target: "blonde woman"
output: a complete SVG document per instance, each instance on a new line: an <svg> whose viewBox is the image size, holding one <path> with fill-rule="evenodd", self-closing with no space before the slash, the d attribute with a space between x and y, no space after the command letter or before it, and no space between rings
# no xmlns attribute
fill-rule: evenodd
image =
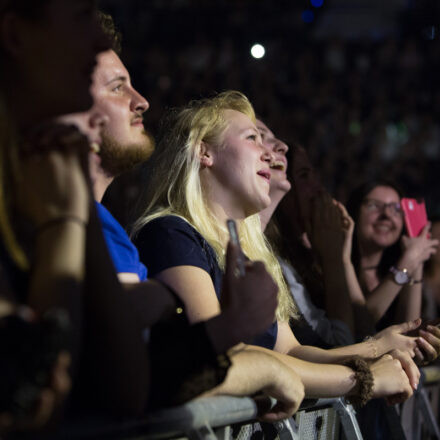
<svg viewBox="0 0 440 440"><path fill-rule="evenodd" d="M149 180L146 186L144 213L134 226L134 235L139 252L151 275L174 288L185 304L190 322L197 322L219 314L221 307L221 278L225 262L225 249L228 239L226 221L229 217L237 221L243 252L249 259L262 261L278 285L279 291L279 303L276 322L247 349L255 349L272 354L296 371L304 383L306 396L330 396L355 395L363 402L371 397L394 396L393 400L406 398L412 394L412 389L400 363L387 355L372 363L370 373L364 362L350 362L351 367L331 364L344 361L346 357L312 347L300 346L289 328L288 320L295 317L295 307L285 285L279 265L263 236L258 212L270 205L269 191L271 154L263 148L260 135L256 127L253 107L242 93L232 91L220 94L211 99L192 102L188 106L170 113L164 124L157 149L150 160L148 172Z"/></svg>

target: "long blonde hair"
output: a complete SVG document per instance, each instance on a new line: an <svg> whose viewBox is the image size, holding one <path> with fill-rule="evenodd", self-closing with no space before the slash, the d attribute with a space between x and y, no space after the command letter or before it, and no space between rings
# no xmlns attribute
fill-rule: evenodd
<svg viewBox="0 0 440 440"><path fill-rule="evenodd" d="M220 224L209 207L200 180L200 155L202 142L221 147L223 134L228 123L224 116L224 110L236 110L246 115L255 123L255 114L252 106L246 96L237 91L227 91L208 99L193 101L183 108L172 110L162 124L161 133L157 149L147 164L147 183L141 200L145 208L133 227L133 234L137 233L144 225L156 218L168 215L176 215L190 223L207 241L213 248L216 254L218 263L223 270L225 265L225 252L223 239L227 233L225 225ZM240 240L244 253L252 260L259 260L264 262L268 271L277 283L279 288L279 305L277 311L277 318L282 321L287 321L292 317L297 317L296 309L283 277L280 266L262 231L259 215L255 214L240 222L239 227Z"/></svg>

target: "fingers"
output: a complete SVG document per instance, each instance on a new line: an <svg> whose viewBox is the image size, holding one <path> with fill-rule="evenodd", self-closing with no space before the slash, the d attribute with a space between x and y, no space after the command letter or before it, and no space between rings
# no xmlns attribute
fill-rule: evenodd
<svg viewBox="0 0 440 440"><path fill-rule="evenodd" d="M419 317L418 319L417 319L392 326L397 332L403 334L413 330L417 328L421 325L422 321Z"/></svg>
<svg viewBox="0 0 440 440"><path fill-rule="evenodd" d="M69 352L62 352L59 356L52 375L52 381L51 385L56 397L56 402L62 401L70 390L71 386L71 382L68 371L71 363L71 358Z"/></svg>
<svg viewBox="0 0 440 440"><path fill-rule="evenodd" d="M425 362L431 362L437 358L440 351L440 340L436 336L429 332L423 330L419 330L421 337L417 339L418 346L424 353Z"/></svg>
<svg viewBox="0 0 440 440"><path fill-rule="evenodd" d="M417 347L414 349L415 357L414 355L414 360L417 365L421 365L425 362L425 358L421 350Z"/></svg>
<svg viewBox="0 0 440 440"><path fill-rule="evenodd" d="M420 232L418 236L421 237L427 237L430 231L431 227L431 222L428 222L424 227L421 232Z"/></svg>
<svg viewBox="0 0 440 440"><path fill-rule="evenodd" d="M41 427L45 425L49 419L54 409L55 403L55 395L53 391L49 389L43 389L41 392L39 401L34 415L29 422L29 426L36 429Z"/></svg>
<svg viewBox="0 0 440 440"><path fill-rule="evenodd" d="M408 353L400 350L394 350L391 352L394 358L399 360L408 378L410 384L414 390L417 389L419 383L420 377L420 372L418 368Z"/></svg>
<svg viewBox="0 0 440 440"><path fill-rule="evenodd" d="M283 420L292 416L295 414L299 406L300 405L287 405L283 402L277 402L277 404L269 411L260 416L259 420L263 422L272 423Z"/></svg>

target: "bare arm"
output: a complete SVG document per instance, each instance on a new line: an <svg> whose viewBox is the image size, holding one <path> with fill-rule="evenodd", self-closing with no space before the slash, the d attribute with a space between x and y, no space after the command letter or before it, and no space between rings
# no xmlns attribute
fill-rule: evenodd
<svg viewBox="0 0 440 440"><path fill-rule="evenodd" d="M306 397L330 397L351 395L357 393L356 382L354 374L350 368L340 365L331 364L334 355L323 353L327 351L313 347L308 347L303 351L304 346L301 346L291 332L287 324L280 324L277 342L273 355L290 367L299 375L304 384ZM386 355L371 364L375 384L373 388L374 396L379 397L403 393L406 399L413 393L407 376L403 370L399 361L393 361L391 356ZM257 350L264 351L268 350L260 347L251 347ZM315 359L320 359L321 363L317 363ZM304 356L299 360L298 356ZM311 361L305 359L311 358Z"/></svg>
<svg viewBox="0 0 440 440"><path fill-rule="evenodd" d="M228 371L226 378L222 384L199 397L221 395L225 394L235 396L251 396L259 392L277 399L278 403L275 407L261 417L262 420L270 422L283 419L292 415L296 412L304 396L304 387L299 377L289 368L268 353L262 353L250 349L245 351L239 351L231 356L232 364Z"/></svg>
<svg viewBox="0 0 440 440"><path fill-rule="evenodd" d="M399 269L407 269L409 275L415 279L421 279L421 267L426 260L436 251L438 244L438 240L428 238L429 226L428 224L422 231L418 237L409 238L404 236L402 240L403 254L395 266ZM367 306L376 322L382 317L395 298L400 292L404 293L401 285L395 284L390 273L367 297ZM420 317L420 309L421 293L419 294L419 286L405 286L411 289L399 303L399 316L396 317L396 321L401 318L407 316L416 318ZM409 292L415 293L415 298L409 297ZM409 311L409 306L416 306L414 311Z"/></svg>

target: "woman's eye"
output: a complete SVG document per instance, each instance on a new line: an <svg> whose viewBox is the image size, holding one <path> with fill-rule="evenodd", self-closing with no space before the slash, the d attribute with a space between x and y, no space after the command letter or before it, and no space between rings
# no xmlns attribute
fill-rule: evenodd
<svg viewBox="0 0 440 440"><path fill-rule="evenodd" d="M258 138L257 137L254 133L253 135L249 135L248 138L249 139L254 141Z"/></svg>
<svg viewBox="0 0 440 440"><path fill-rule="evenodd" d="M120 84L118 85L112 89L112 91L117 92L121 91L122 89L122 84Z"/></svg>

